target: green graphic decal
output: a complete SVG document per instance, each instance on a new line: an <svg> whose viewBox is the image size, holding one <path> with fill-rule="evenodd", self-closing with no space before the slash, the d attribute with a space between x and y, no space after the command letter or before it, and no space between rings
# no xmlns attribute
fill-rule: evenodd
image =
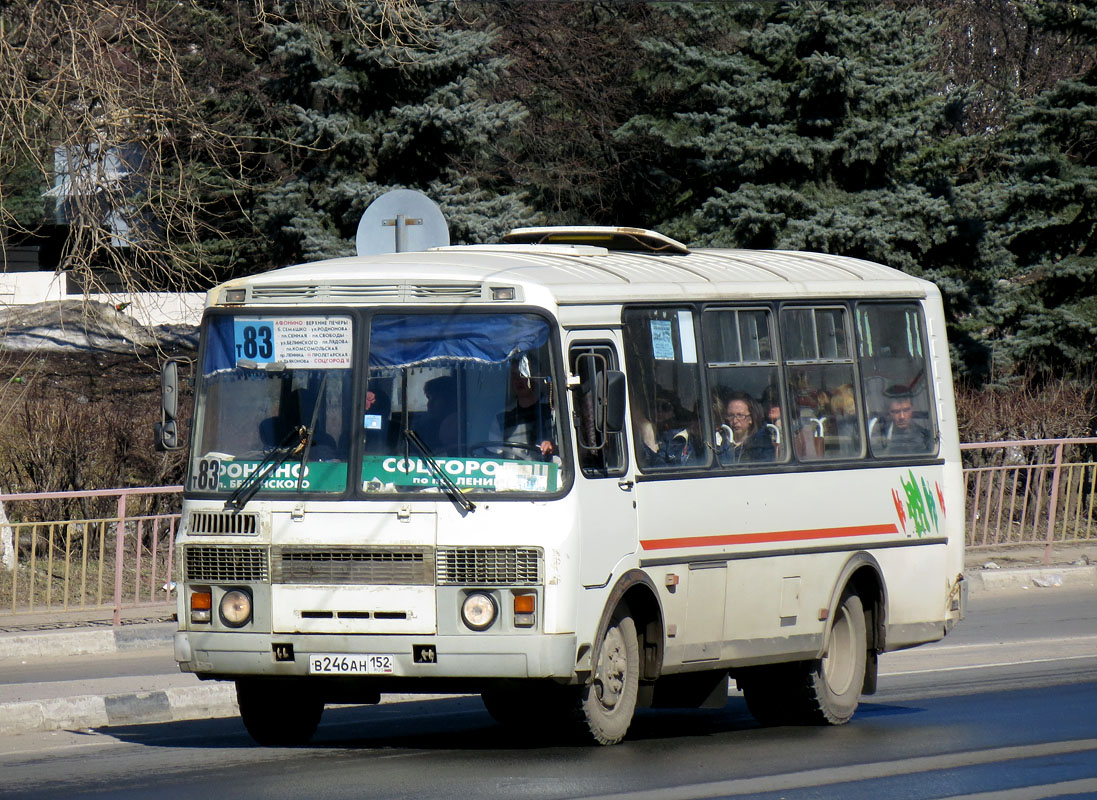
<svg viewBox="0 0 1097 800"><path fill-rule="evenodd" d="M531 462L499 459L467 458L435 458L437 464L458 488L485 491L510 491L551 492L558 488L558 466L554 463ZM388 456L370 456L363 459L362 485L365 491L397 491L439 486L437 478L425 459Z"/></svg>
<svg viewBox="0 0 1097 800"><path fill-rule="evenodd" d="M910 537L907 527L907 518L913 525L913 535L920 538L932 532L940 533L937 500L941 495L940 487L936 486L936 495L929 487L924 477L920 481L910 469L908 473L909 479L900 476L900 483L905 496L905 501L898 491L892 489L892 495L899 520L904 532Z"/></svg>
<svg viewBox="0 0 1097 800"><path fill-rule="evenodd" d="M301 491L320 492L340 492L345 490L347 482L348 466L345 462L309 462L304 468L303 475L301 462L288 462L281 465L262 482L262 491L297 492L299 479ZM217 485L220 491L234 491L260 466L260 461L221 461L218 466L219 479Z"/></svg>

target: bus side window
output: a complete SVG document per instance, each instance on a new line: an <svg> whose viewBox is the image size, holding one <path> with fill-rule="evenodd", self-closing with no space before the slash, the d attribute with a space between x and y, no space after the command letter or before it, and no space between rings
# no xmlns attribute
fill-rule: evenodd
<svg viewBox="0 0 1097 800"><path fill-rule="evenodd" d="M596 387L605 385L605 370L617 369L616 352L610 344L583 344L572 345L569 354L570 372L580 378L580 384L572 393L578 459L581 472L588 477L606 477L620 475L627 466L622 432L607 432L595 417Z"/></svg>
<svg viewBox="0 0 1097 800"><path fill-rule="evenodd" d="M864 302L857 305L857 340L864 395L869 417L868 428L872 455L885 458L935 454L937 447L937 432L931 381L927 380L928 370L922 311L916 303Z"/></svg>
<svg viewBox="0 0 1097 800"><path fill-rule="evenodd" d="M729 308L709 307L702 314L703 343L711 396L711 409L714 427L713 446L720 466L758 466L787 460L789 451L786 433L788 429L784 413L785 404L782 399L771 312L769 308Z"/></svg>
<svg viewBox="0 0 1097 800"><path fill-rule="evenodd" d="M704 446L709 436L708 427L701 417L700 410L709 406L702 398L693 310L684 308L656 308L651 309L626 309L623 314L626 364L629 377L629 396L635 448L641 468L654 471L706 465L711 461L711 448Z"/></svg>
<svg viewBox="0 0 1097 800"><path fill-rule="evenodd" d="M861 458L864 453L863 424L857 395L858 383L846 307L785 307L781 313L782 340L792 421L791 434L793 450L799 461Z"/></svg>

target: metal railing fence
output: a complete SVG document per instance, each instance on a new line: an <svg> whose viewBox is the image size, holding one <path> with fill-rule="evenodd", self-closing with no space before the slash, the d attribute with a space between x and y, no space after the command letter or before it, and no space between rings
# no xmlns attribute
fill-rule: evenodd
<svg viewBox="0 0 1097 800"><path fill-rule="evenodd" d="M1023 440L962 444L966 493L967 547L971 549L1040 545L1044 547L1044 562L1048 563L1054 546L1097 541L1097 521L1094 517L1097 488L1097 438L1065 438L1045 440Z"/></svg>
<svg viewBox="0 0 1097 800"><path fill-rule="evenodd" d="M176 508L182 486L74 492L0 494L0 502L21 509L11 520L0 519L0 542L4 561L0 566L0 616L80 611L112 611L115 626L124 610L157 607L167 611L173 604L174 540L180 513L134 508L138 496L158 496ZM1055 545L1097 542L1097 438L1007 441L963 444L967 531L966 547L970 550L1024 546L1043 546L1046 564ZM115 498L115 513L88 518L39 519L23 505L61 501L104 502L104 498Z"/></svg>
<svg viewBox="0 0 1097 800"><path fill-rule="evenodd" d="M0 524L0 543L4 563L0 564L0 616L113 610L113 624L119 625L123 610L169 605L174 602L172 579L175 535L180 513L133 508L158 504L136 501L151 496L181 494L182 486L162 487L59 492L0 494L6 508L19 508ZM49 519L60 501L99 505L113 497L114 513L88 518ZM45 514L37 513L36 504L50 510Z"/></svg>

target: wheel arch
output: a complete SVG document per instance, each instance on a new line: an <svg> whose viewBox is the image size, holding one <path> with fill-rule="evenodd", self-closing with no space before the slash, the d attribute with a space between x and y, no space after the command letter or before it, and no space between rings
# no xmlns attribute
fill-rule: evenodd
<svg viewBox="0 0 1097 800"><path fill-rule="evenodd" d="M592 664L597 663L601 643L612 620L619 607L627 609L635 624L640 641L641 655L641 680L654 680L660 676L665 644L663 613L657 590L650 577L640 569L632 569L623 574L614 585L607 597L592 645Z"/></svg>
<svg viewBox="0 0 1097 800"><path fill-rule="evenodd" d="M827 622L819 653L820 658L825 652L836 612L847 589L852 588L860 598L868 616L866 628L868 649L874 653L882 652L886 645L887 589L882 570L877 560L869 552L861 551L852 555L843 566L833 586L827 610Z"/></svg>

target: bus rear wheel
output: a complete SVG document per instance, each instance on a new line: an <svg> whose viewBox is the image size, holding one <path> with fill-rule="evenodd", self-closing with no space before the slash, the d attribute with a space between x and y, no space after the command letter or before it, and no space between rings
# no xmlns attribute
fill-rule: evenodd
<svg viewBox="0 0 1097 800"><path fill-rule="evenodd" d="M759 723L766 726L792 724L844 724L852 717L858 705L865 677L867 658L867 629L863 604L855 593L848 592L842 597L832 626L823 658L808 661L754 668L740 683L749 710Z"/></svg>
<svg viewBox="0 0 1097 800"><path fill-rule="evenodd" d="M247 731L258 744L272 747L305 745L310 741L317 728L324 709L324 703L322 699L301 687L283 682L266 681L261 679L238 679L236 683L237 696L241 717Z"/></svg>
<svg viewBox="0 0 1097 800"><path fill-rule="evenodd" d="M822 658L808 663L807 684L808 705L806 721L834 725L847 723L858 707L864 681L867 658L867 641L866 620L862 602L856 594L848 593L843 597L832 626L826 652Z"/></svg>

